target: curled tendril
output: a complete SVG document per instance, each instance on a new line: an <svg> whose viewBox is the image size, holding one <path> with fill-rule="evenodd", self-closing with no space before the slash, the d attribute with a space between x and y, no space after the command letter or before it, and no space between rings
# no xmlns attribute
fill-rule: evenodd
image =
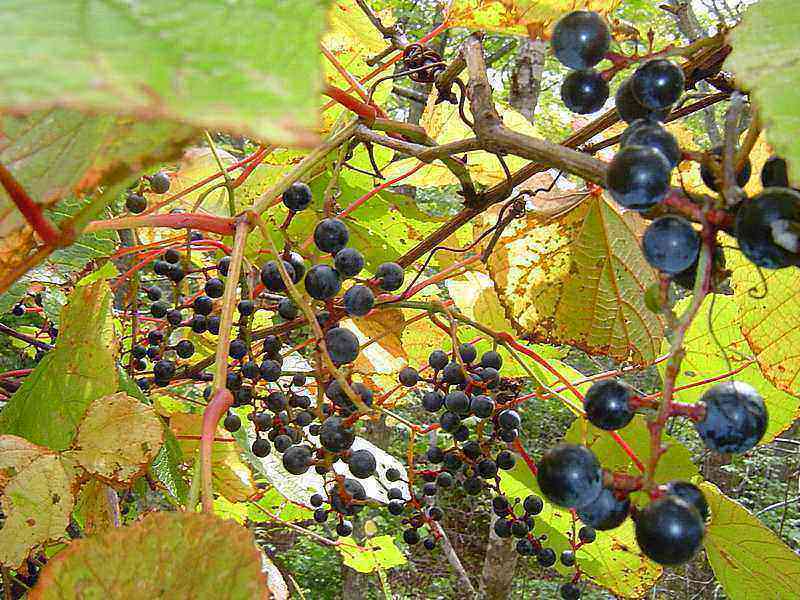
<svg viewBox="0 0 800 600"><path fill-rule="evenodd" d="M409 78L416 83L433 83L437 75L446 68L439 53L427 46L417 43L413 43L406 47L403 52L403 63L406 70L410 71Z"/></svg>

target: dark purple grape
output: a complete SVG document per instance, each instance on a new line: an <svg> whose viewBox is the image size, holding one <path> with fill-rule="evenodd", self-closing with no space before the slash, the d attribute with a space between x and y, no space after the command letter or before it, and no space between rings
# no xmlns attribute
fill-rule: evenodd
<svg viewBox="0 0 800 600"><path fill-rule="evenodd" d="M306 275L304 284L307 292L313 298L319 300L326 300L335 296L341 288L341 278L338 272L329 266L324 264L319 264L312 267Z"/></svg>
<svg viewBox="0 0 800 600"><path fill-rule="evenodd" d="M700 489L692 483L685 481L672 481L666 484L666 494L676 496L696 509L704 522L709 518L709 507L704 495Z"/></svg>
<svg viewBox="0 0 800 600"><path fill-rule="evenodd" d="M354 277L360 273L364 266L364 259L362 254L358 250L348 247L337 252L334 258L334 265L337 271L344 277Z"/></svg>
<svg viewBox="0 0 800 600"><path fill-rule="evenodd" d="M735 226L736 237L742 253L753 263L763 268L778 269L800 264L800 192L787 188L767 188L755 197L742 203L736 215Z"/></svg>
<svg viewBox="0 0 800 600"><path fill-rule="evenodd" d="M319 222L316 227L314 233L314 240L317 247L320 251L332 254L335 254L344 248L349 240L349 233L346 225L340 220L336 218L326 218Z"/></svg>
<svg viewBox="0 0 800 600"><path fill-rule="evenodd" d="M447 410L460 415L469 415L470 399L463 391L452 391L445 396L444 403Z"/></svg>
<svg viewBox="0 0 800 600"><path fill-rule="evenodd" d="M377 464L375 457L368 449L360 449L353 452L348 461L349 468L352 475L360 479L368 478L374 474Z"/></svg>
<svg viewBox="0 0 800 600"><path fill-rule="evenodd" d="M771 156L765 162L762 168L761 175L761 179L763 187L789 187L789 183L787 167L785 160L777 156Z"/></svg>
<svg viewBox="0 0 800 600"><path fill-rule="evenodd" d="M613 491L604 487L596 499L587 505L577 510L577 513L582 522L596 530L606 530L613 529L622 524L629 513L630 509L630 501L627 497L620 501L615 495Z"/></svg>
<svg viewBox="0 0 800 600"><path fill-rule="evenodd" d="M628 123L632 123L639 119L646 119L652 121L664 121L670 112L669 108L658 110L653 110L649 109L640 103L633 94L630 77L624 81L617 90L615 97L615 104L621 119Z"/></svg>
<svg viewBox="0 0 800 600"><path fill-rule="evenodd" d="M503 362L501 355L495 351L487 351L481 358L481 366L485 368L491 368L495 369L499 371L501 369Z"/></svg>
<svg viewBox="0 0 800 600"><path fill-rule="evenodd" d="M413 387L418 383L419 379L419 375L416 369L409 367L404 367L400 372L398 377L401 384L407 387Z"/></svg>
<svg viewBox="0 0 800 600"><path fill-rule="evenodd" d="M308 446L300 445L289 447L283 454L282 461L284 468L290 473L294 475L301 475L308 471L312 461L312 454L311 450Z"/></svg>
<svg viewBox="0 0 800 600"><path fill-rule="evenodd" d="M359 350L359 344L357 336L349 330L342 328L336 328L328 331L325 335L325 342L328 353L333 363L338 366L352 362L357 358Z"/></svg>
<svg viewBox="0 0 800 600"><path fill-rule="evenodd" d="M320 443L325 449L334 452L341 452L348 449L352 446L355 436L351 428L346 427L342 418L337 416L330 416L323 421L321 426L319 435Z"/></svg>
<svg viewBox="0 0 800 600"><path fill-rule="evenodd" d="M762 397L753 387L746 383L738 381L726 381L715 385L704 393L700 401L705 404L705 416L694 424L704 444L710 449L722 453L743 453L753 448L762 438L766 430L768 422L767 410Z"/></svg>
<svg viewBox="0 0 800 600"><path fill-rule="evenodd" d="M652 59L638 67L631 79L632 91L638 101L647 108L654 110L662 110L668 108L679 99L684 90L685 78L682 70L679 66L667 59Z"/></svg>
<svg viewBox="0 0 800 600"><path fill-rule="evenodd" d="M556 58L564 65L572 69L586 69L592 67L602 60L610 45L611 38L609 29L604 19L596 12L584 10L578 10L569 13L560 19L554 28L551 39L551 47Z"/></svg>
<svg viewBox="0 0 800 600"><path fill-rule="evenodd" d="M207 295L212 298L222 298L224 291L224 283L220 279L216 278L209 278L206 282L204 288Z"/></svg>
<svg viewBox="0 0 800 600"><path fill-rule="evenodd" d="M160 171L148 177L151 190L157 194L163 194L169 191L170 187L170 179L168 174L162 171Z"/></svg>
<svg viewBox="0 0 800 600"><path fill-rule="evenodd" d="M602 108L609 96L609 86L600 73L592 69L572 71L563 81L560 92L562 100L567 108L573 112L580 114L594 113Z"/></svg>
<svg viewBox="0 0 800 600"><path fill-rule="evenodd" d="M676 274L687 270L697 261L700 247L700 236L688 221L680 217L669 215L653 220L645 231L642 242L644 256L649 264L663 273Z"/></svg>
<svg viewBox="0 0 800 600"><path fill-rule="evenodd" d="M371 289L363 285L357 284L348 289L343 298L345 309L350 316L365 316L371 311L374 305L375 299L374 295Z"/></svg>
<svg viewBox="0 0 800 600"><path fill-rule="evenodd" d="M295 304L290 298L284 298L279 301L278 306L278 314L284 319L288 320L292 320L296 318L299 314L299 310Z"/></svg>
<svg viewBox="0 0 800 600"><path fill-rule="evenodd" d="M398 289L402 286L404 278L404 273L402 267L396 263L391 262L387 262L379 265L375 276L379 281L379 287L385 291L394 291Z"/></svg>
<svg viewBox="0 0 800 600"><path fill-rule="evenodd" d="M134 214L138 214L143 212L147 207L147 200L141 195L132 192L127 195L125 203L126 209L130 212Z"/></svg>
<svg viewBox="0 0 800 600"><path fill-rule="evenodd" d="M273 260L263 265L260 272L260 278L263 285L271 292L281 292L287 288L282 278L277 262ZM294 268L287 260L282 262L290 279L294 279Z"/></svg>
<svg viewBox="0 0 800 600"><path fill-rule="evenodd" d="M602 490L602 471L594 454L587 447L570 444L561 444L547 450L538 464L537 480L542 493L552 502L565 508L581 508L595 500Z"/></svg>
<svg viewBox="0 0 800 600"><path fill-rule="evenodd" d="M195 348L193 344L190 340L182 340L177 343L175 347L176 353L180 358L187 359L191 357L195 353Z"/></svg>
<svg viewBox="0 0 800 600"><path fill-rule="evenodd" d="M194 299L193 304L193 309L195 313L201 315L206 316L210 314L213 310L214 305L213 301L209 296L201 295Z"/></svg>
<svg viewBox="0 0 800 600"><path fill-rule="evenodd" d="M429 355L428 362L431 368L435 371L439 371L445 368L449 362L449 357L444 351L440 350L435 350Z"/></svg>
<svg viewBox="0 0 800 600"><path fill-rule="evenodd" d="M663 154L673 168L677 166L681 158L681 152L677 141L674 136L658 123L647 119L640 119L633 122L622 135L620 141L620 147L634 145L654 148Z"/></svg>
<svg viewBox="0 0 800 600"><path fill-rule="evenodd" d="M282 202L290 211L298 212L303 210L309 206L313 198L312 192L310 188L307 184L300 182L294 182L282 195Z"/></svg>
<svg viewBox="0 0 800 600"><path fill-rule="evenodd" d="M228 413L225 418L223 422L223 427L229 432L233 433L237 431L241 428L241 420L237 415L232 413Z"/></svg>
<svg viewBox="0 0 800 600"><path fill-rule="evenodd" d="M635 529L637 542L643 553L652 560L663 565L677 565L689 561L701 546L704 535L704 524L696 509L676 496L665 496L652 502L635 515Z"/></svg>
<svg viewBox="0 0 800 600"><path fill-rule="evenodd" d="M588 420L595 426L605 430L614 430L623 428L632 420L634 413L629 404L630 400L637 394L628 384L617 380L609 379L594 383L587 392L584 399L584 407Z"/></svg>
<svg viewBox="0 0 800 600"><path fill-rule="evenodd" d="M252 452L256 457L263 458L267 456L270 452L271 448L269 441L263 438L257 438L253 443L251 448Z"/></svg>
<svg viewBox="0 0 800 600"><path fill-rule="evenodd" d="M671 168L669 162L658 150L641 146L627 146L619 151L610 164L607 173L607 187L613 198L623 207L638 210L647 210L662 200L670 189L670 176Z"/></svg>

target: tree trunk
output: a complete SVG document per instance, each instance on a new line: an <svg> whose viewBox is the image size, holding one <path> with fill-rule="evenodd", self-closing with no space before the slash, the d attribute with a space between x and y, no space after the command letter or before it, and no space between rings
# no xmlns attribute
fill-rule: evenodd
<svg viewBox="0 0 800 600"><path fill-rule="evenodd" d="M499 538L494 531L494 523L497 518L494 514L490 526L490 531L481 578L481 596L487 600L506 600L511 592L517 559L517 555L513 540Z"/></svg>
<svg viewBox="0 0 800 600"><path fill-rule="evenodd" d="M512 77L509 95L509 103L532 123L541 88L541 79L547 47L544 41L525 38L520 43L517 53L516 65Z"/></svg>

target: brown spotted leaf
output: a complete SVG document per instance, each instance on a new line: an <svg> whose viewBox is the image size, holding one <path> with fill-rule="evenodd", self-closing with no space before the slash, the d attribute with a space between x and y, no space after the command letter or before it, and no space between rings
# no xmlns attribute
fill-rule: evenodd
<svg viewBox="0 0 800 600"><path fill-rule="evenodd" d="M644 304L644 292L655 280L655 275L642 256L637 237L642 227L642 220L633 213L620 214L613 205L601 197L588 195L583 202L553 218L534 211L525 218L511 223L497 244L489 260L488 267L507 315L520 334L535 341L576 346L588 352L643 364L652 361L660 350L662 323Z"/></svg>
<svg viewBox="0 0 800 600"><path fill-rule="evenodd" d="M136 524L75 541L47 564L29 597L33 600L65 600L85 598L102 598L106 600L129 600L135 598L212 598L219 600L256 599L266 600L273 597L262 569L260 554L249 531L232 521L225 521L206 514L158 512L148 515Z"/></svg>
<svg viewBox="0 0 800 600"><path fill-rule="evenodd" d="M85 470L106 480L122 483L130 481L144 471L163 443L163 427L152 406L144 404L122 392L96 399L90 406L78 427L78 433L72 445L71 455Z"/></svg>
<svg viewBox="0 0 800 600"><path fill-rule="evenodd" d="M48 541L61 539L65 534L74 502L71 488L73 477L72 468L59 455L16 436L0 436L0 508L6 517L0 532L0 564L15 569L22 564L32 549Z"/></svg>

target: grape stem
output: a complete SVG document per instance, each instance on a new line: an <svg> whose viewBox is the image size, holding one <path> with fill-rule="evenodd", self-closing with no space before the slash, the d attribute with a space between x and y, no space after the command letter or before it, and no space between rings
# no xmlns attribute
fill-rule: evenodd
<svg viewBox="0 0 800 600"><path fill-rule="evenodd" d="M701 233L702 244L698 261L698 268L691 303L675 324L672 334L672 340L669 352L670 357L666 364L662 397L656 416L648 425L651 440L650 447L650 455L647 468L645 487L650 490L651 495L656 494L654 477L659 460L665 449L662 443L662 435L664 427L673 410L673 398L677 379L685 353L683 342L686 334L710 289L716 229L706 223ZM671 307L665 309L671 313Z"/></svg>
<svg viewBox="0 0 800 600"><path fill-rule="evenodd" d="M73 236L66 235L45 216L41 206L32 199L13 175L4 165L0 163L0 182L17 208L23 216L29 225L44 242L47 246L57 247L71 243Z"/></svg>

